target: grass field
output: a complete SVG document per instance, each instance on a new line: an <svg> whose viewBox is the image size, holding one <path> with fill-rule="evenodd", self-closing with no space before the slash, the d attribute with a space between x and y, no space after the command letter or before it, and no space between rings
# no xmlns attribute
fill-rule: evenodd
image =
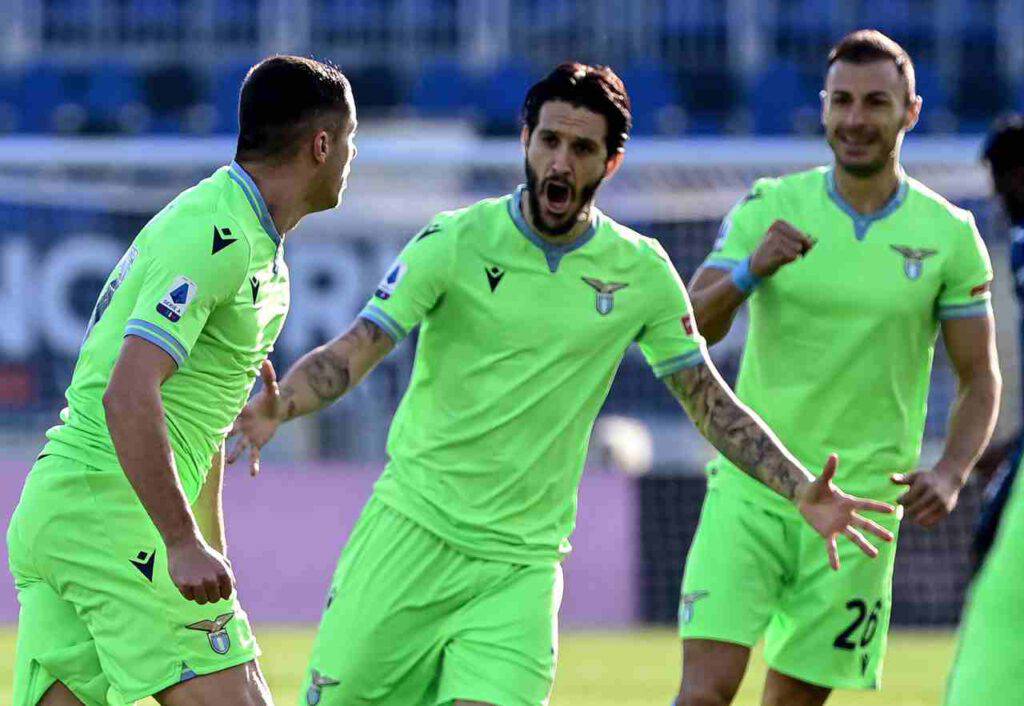
<svg viewBox="0 0 1024 706"><path fill-rule="evenodd" d="M670 702L679 680L678 645L672 629L622 632L569 632L562 635L559 669L552 701L553 706L664 706ZM940 704L947 671L951 662L954 645L952 634L947 632L899 632L891 636L887 660L884 690L876 693L840 692L829 702L830 706L936 706ZM308 627L265 627L257 629L264 652L263 667L278 704L295 706L314 631ZM0 705L10 704L14 642L14 629L0 629ZM737 706L755 706L765 666L757 654L736 702Z"/></svg>

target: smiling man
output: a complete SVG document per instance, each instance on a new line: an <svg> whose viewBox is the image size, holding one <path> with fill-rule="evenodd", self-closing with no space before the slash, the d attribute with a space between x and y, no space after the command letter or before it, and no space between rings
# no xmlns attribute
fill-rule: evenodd
<svg viewBox="0 0 1024 706"><path fill-rule="evenodd" d="M718 242L690 286L697 326L712 343L724 337L740 304L750 300L750 327L737 384L737 395L769 424L805 464L835 449L845 464L837 475L840 486L880 501L900 501L913 521L931 527L953 510L963 483L989 438L994 424L1000 390L989 289L992 269L972 216L905 175L899 163L903 137L918 121L923 99L916 95L913 66L904 49L878 31L866 30L849 34L829 54L821 117L834 158L832 166L758 182L725 219ZM769 668L762 703L768 706L819 706L835 688L878 689L890 614L894 544L873 561L853 552L843 555L843 574L827 571L798 515L722 456L709 464L709 487L699 527L686 564L679 617L683 648L682 706L723 706L731 702L742 678L752 646L764 635ZM918 470L935 339L940 328L959 383L946 444L940 460L930 469ZM884 523L895 533L896 517Z"/></svg>
<svg viewBox="0 0 1024 706"><path fill-rule="evenodd" d="M817 482L734 397L705 359L702 341L692 326L684 288L660 244L612 221L593 206L599 185L621 166L630 123L630 104L623 83L610 69L567 62L530 89L522 111L527 183L512 194L439 215L410 241L348 333L304 356L280 383L250 401L236 425L243 442L232 453L265 445L281 422L320 409L348 391L415 326L421 326L412 379L390 428L388 464L339 561L301 700L306 704L424 706L447 703L534 706L547 702L553 679L557 645L557 614L562 592L560 561L567 555L589 434L625 350L634 342L704 434L742 469L797 507L836 554L835 535L843 533L867 553L877 553L860 531L892 539L886 531L858 514L857 509L892 510L839 493L829 481L837 463L822 456L826 471Z"/></svg>

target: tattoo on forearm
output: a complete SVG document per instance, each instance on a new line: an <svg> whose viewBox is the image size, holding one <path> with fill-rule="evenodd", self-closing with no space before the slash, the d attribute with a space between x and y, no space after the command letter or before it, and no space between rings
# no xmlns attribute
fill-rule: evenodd
<svg viewBox="0 0 1024 706"><path fill-rule="evenodd" d="M321 405L328 404L342 395L348 390L350 381L349 364L346 356L335 353L325 346L315 353L308 362L306 373L309 386L319 399Z"/></svg>
<svg viewBox="0 0 1024 706"><path fill-rule="evenodd" d="M702 364L673 373L666 379L666 383L703 435L717 448L743 471L767 485L785 497L792 499L804 473L783 452L759 421L729 395L723 384L717 379L708 365Z"/></svg>
<svg viewBox="0 0 1024 706"><path fill-rule="evenodd" d="M285 381L281 388L281 400L286 406L286 421L312 410L311 405L316 409L329 405L349 391L360 376L368 371L356 368L354 376L352 360L366 360L366 348L374 348L381 358L391 349L391 339L377 326L368 320L360 318L338 339L307 354L297 364L298 380ZM305 392L300 381L304 381L310 392Z"/></svg>

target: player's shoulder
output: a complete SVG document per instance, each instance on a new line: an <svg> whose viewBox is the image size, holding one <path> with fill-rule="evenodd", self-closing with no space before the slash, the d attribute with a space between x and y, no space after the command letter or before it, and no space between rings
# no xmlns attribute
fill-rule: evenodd
<svg viewBox="0 0 1024 706"><path fill-rule="evenodd" d="M658 265L671 264L670 258L661 243L655 238L641 234L637 231L614 220L600 212L599 233L606 244L618 257L627 260L631 260L640 265Z"/></svg>
<svg viewBox="0 0 1024 706"><path fill-rule="evenodd" d="M814 168L770 178L761 179L755 182L755 187L762 196L772 196L789 199L810 197L819 198L824 194L828 175L829 167L820 166Z"/></svg>
<svg viewBox="0 0 1024 706"><path fill-rule="evenodd" d="M223 252L226 256L218 258L220 262L249 259L252 248L250 240L254 236L241 223L230 202L230 184L224 168L180 193L148 222L140 233L138 242L145 251L154 252L168 250L178 254L215 256Z"/></svg>
<svg viewBox="0 0 1024 706"><path fill-rule="evenodd" d="M914 178L906 176L907 189L906 206L912 210L915 220L922 219L928 219L933 226L941 228L951 228L957 231L973 232L975 228L973 215L969 210L956 206L940 194Z"/></svg>
<svg viewBox="0 0 1024 706"><path fill-rule="evenodd" d="M430 239L436 242L444 241L453 247L464 233L491 229L509 218L509 204L512 196L487 198L461 208L442 211L434 215L421 230L413 236L413 244Z"/></svg>

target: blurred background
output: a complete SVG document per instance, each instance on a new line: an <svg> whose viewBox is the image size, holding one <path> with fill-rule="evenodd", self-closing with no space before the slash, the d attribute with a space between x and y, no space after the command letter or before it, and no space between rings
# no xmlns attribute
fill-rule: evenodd
<svg viewBox="0 0 1024 706"><path fill-rule="evenodd" d="M336 62L353 82L359 113L359 153L342 208L308 218L287 239L293 281L292 310L273 360L278 370L343 329L363 304L401 245L435 213L509 191L523 178L517 111L528 86L565 58L609 64L623 77L633 100L635 125L623 170L600 192L599 205L616 219L660 239L687 280L709 250L722 216L754 179L829 162L817 118L827 49L848 30L880 28L911 52L925 111L904 152L909 173L975 214L996 266L996 304L1006 393L998 435L1010 435L1020 422L1016 310L1007 276L1007 230L978 159L982 133L997 114L1024 106L1024 0L252 0L0 0L0 514L5 524L47 427L55 423L89 314L105 277L135 234L168 200L233 157L238 87L250 64L275 51L308 55ZM565 639L555 703L634 703L669 700L678 675L673 633L682 565L703 499L703 466L712 454L633 349L627 355L595 433L583 486L575 554L566 562ZM401 345L362 386L325 414L287 426L266 452L260 479L229 472L226 494L230 549L244 601L266 644L268 671L291 701L338 552L383 463L387 426L408 379L415 342ZM957 513L935 532L904 528L895 583L894 622L902 628L887 679L906 692L885 691L877 704L937 703L968 576L967 541L980 493L971 485ZM936 457L955 385L941 349L936 356L924 459ZM0 582L0 680L11 662L17 607L9 580ZM742 324L712 352L726 376L734 377L743 339ZM623 665L605 685L598 664Z"/></svg>

